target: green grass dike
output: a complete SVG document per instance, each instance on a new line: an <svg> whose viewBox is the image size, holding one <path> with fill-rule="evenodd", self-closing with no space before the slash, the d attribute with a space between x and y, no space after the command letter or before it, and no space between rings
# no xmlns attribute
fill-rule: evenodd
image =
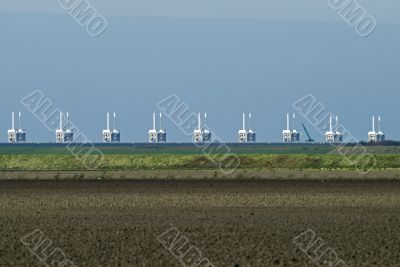
<svg viewBox="0 0 400 267"><path fill-rule="evenodd" d="M0 171L53 171L72 170L76 171L91 168L98 170L111 170L125 171L134 170L216 170L220 169L220 164L223 165L230 161L236 163L238 169L245 170L272 170L277 169L300 170L312 169L317 170L359 170L372 168L375 169L400 169L400 154L381 154L365 156L359 155L353 155L351 158L340 155L326 154L318 155L290 154L286 155L272 154L267 155L257 154L244 154L227 156L219 155L199 155L159 154L153 155L145 154L141 155L111 154L106 154L100 157L89 155L81 155L77 156L65 154L39 155L12 154L0 155Z"/></svg>

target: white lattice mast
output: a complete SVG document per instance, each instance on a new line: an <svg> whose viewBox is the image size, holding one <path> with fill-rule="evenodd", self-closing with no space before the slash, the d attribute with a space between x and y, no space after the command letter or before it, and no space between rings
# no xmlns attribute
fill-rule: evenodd
<svg viewBox="0 0 400 267"><path fill-rule="evenodd" d="M19 130L22 129L21 126L21 112L19 112L18 115L18 128Z"/></svg>
<svg viewBox="0 0 400 267"><path fill-rule="evenodd" d="M336 125L335 130L338 134L339 120L338 116L337 115L336 118Z"/></svg>
<svg viewBox="0 0 400 267"><path fill-rule="evenodd" d="M251 123L252 113L249 113L248 116L249 120L248 124L249 126L249 130L251 130Z"/></svg>
<svg viewBox="0 0 400 267"><path fill-rule="evenodd" d="M378 127L377 140L378 142L382 142L386 140L386 136L385 135L381 130L381 118L382 117L378 116Z"/></svg>
<svg viewBox="0 0 400 267"><path fill-rule="evenodd" d="M282 133L283 142L291 142L292 140L292 133L290 129L290 117L289 113L286 113L286 129L283 130Z"/></svg>
<svg viewBox="0 0 400 267"><path fill-rule="evenodd" d="M158 131L156 129L156 114L154 111L152 114L152 127L148 132L149 137L149 141L150 143L154 143L158 142Z"/></svg>
<svg viewBox="0 0 400 267"><path fill-rule="evenodd" d="M153 114L153 128L151 129L156 130L156 124L155 126L156 122L156 115L154 111Z"/></svg>
<svg viewBox="0 0 400 267"><path fill-rule="evenodd" d="M295 128L295 121L296 115L294 112L292 116L293 121L292 124L293 122L292 128L293 128L291 132L291 141L298 142L300 141L300 134Z"/></svg>
<svg viewBox="0 0 400 267"><path fill-rule="evenodd" d="M65 139L65 137L63 129L63 114L61 110L59 113L59 129L56 130L56 143L64 143Z"/></svg>
<svg viewBox="0 0 400 267"><path fill-rule="evenodd" d="M381 132L381 118L382 117L378 116L378 132Z"/></svg>
<svg viewBox="0 0 400 267"><path fill-rule="evenodd" d="M112 141L112 134L110 130L110 114L108 111L106 114L106 129L104 129L102 133L103 137L103 142L108 143Z"/></svg>
<svg viewBox="0 0 400 267"><path fill-rule="evenodd" d="M246 114L244 113L242 113L242 130L241 128L238 132L239 139L240 140L238 141L243 143L248 141L248 132L246 130L246 123L245 118L246 120Z"/></svg>
<svg viewBox="0 0 400 267"><path fill-rule="evenodd" d="M245 113L242 113L242 130L245 131L246 130L245 125Z"/></svg>
<svg viewBox="0 0 400 267"><path fill-rule="evenodd" d="M162 114L160 111L159 116L159 130L156 132L157 136L157 142L165 142L167 141L166 130L163 130L162 127Z"/></svg>
<svg viewBox="0 0 400 267"><path fill-rule="evenodd" d="M248 124L247 141L248 142L255 142L256 140L256 135L255 130L254 132L251 126L252 113L249 113L248 116L249 121Z"/></svg>
<svg viewBox="0 0 400 267"><path fill-rule="evenodd" d="M287 125L286 130L289 131L290 131L290 124L289 113L287 113Z"/></svg>
<svg viewBox="0 0 400 267"><path fill-rule="evenodd" d="M66 112L66 127L68 131L69 125L69 112Z"/></svg>
<svg viewBox="0 0 400 267"><path fill-rule="evenodd" d="M372 131L375 132L375 116L373 116L372 119Z"/></svg>
<svg viewBox="0 0 400 267"><path fill-rule="evenodd" d="M110 115L108 111L107 113L107 130L111 131L110 130Z"/></svg>
<svg viewBox="0 0 400 267"><path fill-rule="evenodd" d="M18 129L16 132L15 129L14 114L13 117L13 128L10 133L11 133L12 137L11 135L11 139L9 135L9 139L13 140L13 142L25 142L26 140L26 133L23 129L22 131L21 120L22 115L21 112L18 112Z"/></svg>
<svg viewBox="0 0 400 267"><path fill-rule="evenodd" d="M11 119L12 125L11 129L9 129L7 133L8 135L8 141L9 143L13 143L17 142L17 139L15 127L15 114L13 111L11 114Z"/></svg>
<svg viewBox="0 0 400 267"><path fill-rule="evenodd" d="M332 114L329 114L329 129L325 134L326 142L331 143L332 143L336 142L335 137L335 133L333 131L332 118Z"/></svg>
<svg viewBox="0 0 400 267"><path fill-rule="evenodd" d="M120 142L120 133L117 129L116 125L117 115L116 117L116 112L113 112L113 130L108 133L110 136L110 142Z"/></svg>
<svg viewBox="0 0 400 267"><path fill-rule="evenodd" d="M198 129L201 130L201 113L198 113Z"/></svg>
<svg viewBox="0 0 400 267"><path fill-rule="evenodd" d="M12 126L11 130L15 130L15 116L13 111L12 113Z"/></svg>
<svg viewBox="0 0 400 267"><path fill-rule="evenodd" d="M193 138L195 143L199 143L203 142L203 130L201 128L201 114L199 111L198 115L198 119L197 117L198 122L197 129L196 127L193 133Z"/></svg>
<svg viewBox="0 0 400 267"><path fill-rule="evenodd" d="M204 113L204 118L203 125L201 130L202 140L204 142L210 142L211 140L211 133L208 129L207 124L207 113Z"/></svg>
<svg viewBox="0 0 400 267"><path fill-rule="evenodd" d="M63 114L60 110L60 125L59 130L62 131L63 129Z"/></svg>
<svg viewBox="0 0 400 267"><path fill-rule="evenodd" d="M61 127L64 128L66 128L64 133L64 129L62 129L58 132L61 132L64 140L61 142L73 142L73 133L71 129L69 127L69 112L66 112L66 121L64 126L61 122ZM61 116L62 118L62 113Z"/></svg>
<svg viewBox="0 0 400 267"><path fill-rule="evenodd" d="M295 129L295 118L296 116L294 112L292 115L292 125L294 131Z"/></svg>
<svg viewBox="0 0 400 267"><path fill-rule="evenodd" d="M371 142L377 142L379 137L378 138L378 134L375 130L375 116L372 116L372 131L368 132L368 141Z"/></svg>

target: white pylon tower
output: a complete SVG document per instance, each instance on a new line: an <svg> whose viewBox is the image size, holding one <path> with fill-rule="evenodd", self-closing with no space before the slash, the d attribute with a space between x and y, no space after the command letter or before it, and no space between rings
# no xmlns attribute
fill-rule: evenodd
<svg viewBox="0 0 400 267"><path fill-rule="evenodd" d="M157 113L153 112L153 120L152 129L149 130L148 133L149 142L151 143L155 143L158 142L158 133L156 129L156 114Z"/></svg>
<svg viewBox="0 0 400 267"><path fill-rule="evenodd" d="M334 142L337 143L342 143L343 141L343 135L341 131L340 133L339 124L339 119L337 115L336 118L336 123L334 133Z"/></svg>
<svg viewBox="0 0 400 267"><path fill-rule="evenodd" d="M159 123L159 128L161 131L162 127L162 114L160 111L159 116L159 120L160 118Z"/></svg>
<svg viewBox="0 0 400 267"><path fill-rule="evenodd" d="M372 130L368 132L368 142L372 142L374 143L378 141L377 136L377 132L375 130L375 116L372 116Z"/></svg>
<svg viewBox="0 0 400 267"><path fill-rule="evenodd" d="M249 128L247 136L247 142L256 142L256 133L251 127L251 125L252 113L249 113L248 116L249 124L248 122L249 127L247 128Z"/></svg>
<svg viewBox="0 0 400 267"><path fill-rule="evenodd" d="M111 142L115 143L119 143L120 141L120 132L121 131L117 130L116 125L116 114L114 111L113 116L113 130L111 134Z"/></svg>
<svg viewBox="0 0 400 267"><path fill-rule="evenodd" d="M21 115L22 117L21 112L18 112L18 129L19 131L22 130L21 123Z"/></svg>
<svg viewBox="0 0 400 267"><path fill-rule="evenodd" d="M157 142L166 142L167 140L167 136L166 129L165 131L162 127L162 114L160 111L159 116L159 129L157 135Z"/></svg>
<svg viewBox="0 0 400 267"><path fill-rule="evenodd" d="M241 128L238 132L239 142L244 143L248 141L248 133L246 129L246 121L245 123L246 114L244 113L242 113L242 130Z"/></svg>
<svg viewBox="0 0 400 267"><path fill-rule="evenodd" d="M292 142L292 133L290 129L290 122L289 113L287 113L286 116L286 129L282 131L282 138L283 142Z"/></svg>
<svg viewBox="0 0 400 267"><path fill-rule="evenodd" d="M291 141L294 142L299 142L300 140L300 132L295 129L295 121L296 115L294 112L292 115L293 123L292 127L293 127L291 134Z"/></svg>
<svg viewBox="0 0 400 267"><path fill-rule="evenodd" d="M198 113L198 127L194 130L193 135L193 141L196 143L202 143L203 141L203 132L201 126L201 113Z"/></svg>
<svg viewBox="0 0 400 267"><path fill-rule="evenodd" d="M203 142L211 142L211 133L208 129L207 124L207 113L204 113L204 126L202 130L202 136Z"/></svg>
<svg viewBox="0 0 400 267"><path fill-rule="evenodd" d="M59 129L56 130L56 143L64 143L64 135L63 118L63 114L60 110L59 117Z"/></svg>
<svg viewBox="0 0 400 267"><path fill-rule="evenodd" d="M73 142L73 131L68 127L70 127L69 122L69 112L66 112L66 129L64 133L64 142L69 143Z"/></svg>
<svg viewBox="0 0 400 267"><path fill-rule="evenodd" d="M328 130L325 134L326 142L329 143L333 143L335 142L335 138L332 125L332 115L330 115L329 118L329 132Z"/></svg>
<svg viewBox="0 0 400 267"><path fill-rule="evenodd" d="M105 128L102 132L102 138L104 143L110 143L112 141L111 136L110 123L109 112L107 112L106 117L107 122L106 129Z"/></svg>
<svg viewBox="0 0 400 267"><path fill-rule="evenodd" d="M378 142L382 142L385 141L385 135L381 130L381 118L382 117L378 116L378 125L377 140Z"/></svg>
<svg viewBox="0 0 400 267"><path fill-rule="evenodd" d="M12 122L12 126L11 129L9 129L7 133L8 135L8 142L11 143L16 143L17 141L16 135L15 124L14 112L12 112L11 117Z"/></svg>
<svg viewBox="0 0 400 267"><path fill-rule="evenodd" d="M18 114L18 130L16 134L16 136L17 142L22 143L26 142L26 131L22 129L21 123L21 119L22 115L20 111Z"/></svg>

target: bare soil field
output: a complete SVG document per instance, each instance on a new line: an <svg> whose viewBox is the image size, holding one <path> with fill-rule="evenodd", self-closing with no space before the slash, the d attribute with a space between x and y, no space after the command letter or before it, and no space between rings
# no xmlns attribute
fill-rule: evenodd
<svg viewBox="0 0 400 267"><path fill-rule="evenodd" d="M324 252L329 250L334 257L338 266L400 266L400 181L265 181L159 181L122 180L114 181L0 181L0 266L58 266L55 254L51 254L56 248L67 266L195 266L187 263L186 253L193 247L201 254L199 266L316 266L329 266L329 261L323 262ZM46 249L45 240L51 241L51 245ZM308 235L303 233L313 233L311 240ZM307 249L302 245L310 245Z"/></svg>
<svg viewBox="0 0 400 267"><path fill-rule="evenodd" d="M303 170L299 169L262 169L256 170L250 169L240 170L236 170L232 173L225 174L219 170L161 170L156 169L152 170L133 170L123 171L119 170L111 171L101 171L97 170L93 171L81 171L77 170L65 171L0 171L0 181L7 180L47 180L51 181L58 180L76 181L91 180L162 180L166 181L179 180L193 181L210 180L225 180L229 181L234 180L242 181L246 180L250 181L259 180L315 180L319 181L334 180L359 180L363 181L370 180L400 180L400 171L397 169L373 170L364 173L353 170L324 170L307 169Z"/></svg>

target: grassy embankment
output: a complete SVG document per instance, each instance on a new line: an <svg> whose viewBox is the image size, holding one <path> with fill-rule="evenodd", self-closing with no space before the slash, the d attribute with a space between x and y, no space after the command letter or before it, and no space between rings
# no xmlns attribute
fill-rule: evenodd
<svg viewBox="0 0 400 267"><path fill-rule="evenodd" d="M219 165L221 157L211 153L214 163L197 148L190 146L148 146L136 147L128 146L114 147L110 146L100 147L105 157L95 163L96 168L88 169L85 163L90 163L92 158L86 158L84 154L78 158L73 155L64 147L28 146L19 147L5 146L0 147L0 180L7 179L96 179L100 178L117 179L256 179L389 179L400 179L400 160L399 147L367 147L369 153L373 153L376 160L376 164L371 172L364 174L359 172L364 161L355 166L354 162L359 155L352 154L364 152L359 148L357 152L353 147L345 148L352 151L350 158L341 155L330 146L324 145L298 145L294 146L272 145L232 146L232 153L236 153L240 163L237 170L233 173L228 174L220 171ZM364 170L371 168L371 164L364 166Z"/></svg>
<svg viewBox="0 0 400 267"><path fill-rule="evenodd" d="M207 156L203 155L105 155L99 162L97 170L114 171L153 170L218 170L219 166L209 160ZM240 162L238 169L247 170L267 170L280 169L303 170L311 169L320 170L357 170L355 165L345 157L338 155L303 155L238 155ZM72 155L0 155L0 171L50 171L87 170L82 160ZM400 169L400 155L374 155L376 162L374 169ZM215 161L218 162L221 156L214 156ZM87 157L85 162L89 162L91 156Z"/></svg>

